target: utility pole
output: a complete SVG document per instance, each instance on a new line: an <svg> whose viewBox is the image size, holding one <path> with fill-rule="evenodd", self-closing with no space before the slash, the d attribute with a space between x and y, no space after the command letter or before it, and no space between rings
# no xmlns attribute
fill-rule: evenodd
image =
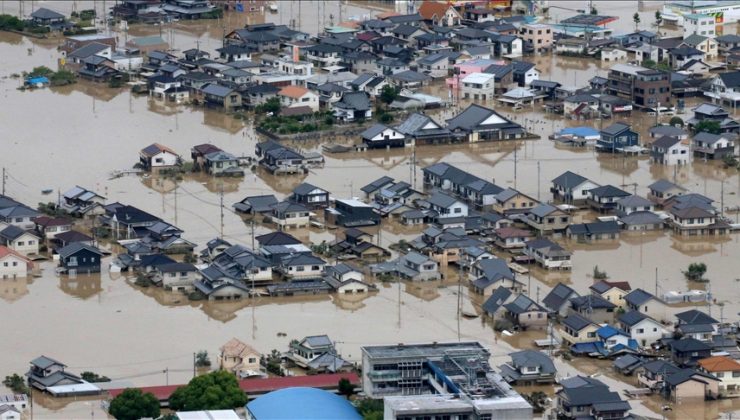
<svg viewBox="0 0 740 420"><path fill-rule="evenodd" d="M196 354L194 351L193 356L193 378L195 378L196 374Z"/></svg>
<svg viewBox="0 0 740 420"><path fill-rule="evenodd" d="M724 180L721 180L721 199L720 214L723 218L724 216Z"/></svg>
<svg viewBox="0 0 740 420"><path fill-rule="evenodd" d="M174 217L175 225L179 224L178 223L178 210L177 195L177 191L178 187L177 184L174 190L174 208L175 212Z"/></svg>
<svg viewBox="0 0 740 420"><path fill-rule="evenodd" d="M538 161L537 164L537 200L540 201L540 182L541 174L540 161Z"/></svg>
<svg viewBox="0 0 740 420"><path fill-rule="evenodd" d="M517 189L517 162L518 158L517 151L517 145L515 140L514 145L514 189Z"/></svg>
<svg viewBox="0 0 740 420"><path fill-rule="evenodd" d="M255 235L254 224L254 220L250 220L251 236L251 242L252 250L256 249L255 248Z"/></svg>
<svg viewBox="0 0 740 420"><path fill-rule="evenodd" d="M4 166L2 169L2 195L5 195L6 193L6 170Z"/></svg>
<svg viewBox="0 0 740 420"><path fill-rule="evenodd" d="M223 194L223 184L221 184L220 187L220 233L221 239L223 239L224 233L224 215Z"/></svg>
<svg viewBox="0 0 740 420"><path fill-rule="evenodd" d="M536 303L540 303L539 295L540 293L540 289L539 284L536 288Z"/></svg>
<svg viewBox="0 0 740 420"><path fill-rule="evenodd" d="M656 267L655 270L655 296L657 299L658 293L658 267Z"/></svg>

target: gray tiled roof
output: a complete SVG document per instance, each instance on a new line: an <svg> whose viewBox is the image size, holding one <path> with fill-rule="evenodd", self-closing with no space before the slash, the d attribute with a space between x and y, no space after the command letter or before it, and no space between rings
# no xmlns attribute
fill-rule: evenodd
<svg viewBox="0 0 740 420"><path fill-rule="evenodd" d="M651 299L656 298L651 294L642 289L639 288L632 291L624 296L624 300L628 303L632 305L639 306L643 303Z"/></svg>
<svg viewBox="0 0 740 420"><path fill-rule="evenodd" d="M540 374L552 374L557 372L552 359L542 352L534 350L523 350L517 352L511 353L512 363L517 367L539 367Z"/></svg>
<svg viewBox="0 0 740 420"><path fill-rule="evenodd" d="M571 314L564 319L563 318L562 324L567 326L575 331L579 331L594 323L589 320L577 314Z"/></svg>
<svg viewBox="0 0 740 420"><path fill-rule="evenodd" d="M507 288L502 286L496 289L487 300L483 303L482 308L486 313L490 314L494 314L507 300L513 293Z"/></svg>
<svg viewBox="0 0 740 420"><path fill-rule="evenodd" d="M574 173L570 171L565 172L551 181L554 185L562 187L566 189L571 189L576 187L590 180L578 174Z"/></svg>
<svg viewBox="0 0 740 420"><path fill-rule="evenodd" d="M578 294L570 287L562 283L558 283L551 291L542 301L544 305L553 311L558 311L567 300L572 296L578 296Z"/></svg>

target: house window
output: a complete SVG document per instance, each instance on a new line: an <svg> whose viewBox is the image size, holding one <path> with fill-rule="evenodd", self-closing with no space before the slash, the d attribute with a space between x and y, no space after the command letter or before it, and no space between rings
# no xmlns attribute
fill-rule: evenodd
<svg viewBox="0 0 740 420"><path fill-rule="evenodd" d="M17 244L17 246L24 246L25 244L25 242L23 241L19 241Z"/></svg>
<svg viewBox="0 0 740 420"><path fill-rule="evenodd" d="M301 271L305 271L305 267L303 266L298 266L296 269L296 271L303 272Z"/></svg>

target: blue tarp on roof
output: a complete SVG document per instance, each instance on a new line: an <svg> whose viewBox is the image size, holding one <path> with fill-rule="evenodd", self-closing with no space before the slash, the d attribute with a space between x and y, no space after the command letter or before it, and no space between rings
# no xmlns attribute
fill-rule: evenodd
<svg viewBox="0 0 740 420"><path fill-rule="evenodd" d="M580 137L584 137L599 136L600 132L594 128L582 126L580 127L571 127L562 129L559 133L561 135L572 135Z"/></svg>

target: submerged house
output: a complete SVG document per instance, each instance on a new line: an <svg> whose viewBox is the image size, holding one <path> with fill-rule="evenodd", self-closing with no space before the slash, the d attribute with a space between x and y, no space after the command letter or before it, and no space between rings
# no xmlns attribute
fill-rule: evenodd
<svg viewBox="0 0 740 420"><path fill-rule="evenodd" d="M355 199L337 199L333 208L328 208L324 211L327 222L338 226L350 227L373 226L381 223L381 216L375 212L373 206Z"/></svg>
<svg viewBox="0 0 740 420"><path fill-rule="evenodd" d="M406 136L396 129L378 123L370 127L361 133L361 138L364 144L369 148L405 147Z"/></svg>
<svg viewBox="0 0 740 420"><path fill-rule="evenodd" d="M26 375L28 383L31 387L43 392L47 392L56 397L87 395L95 395L100 393L100 389L96 386L87 382L75 375L65 371L66 365L54 359L44 356L40 356L30 362L30 368Z"/></svg>
<svg viewBox="0 0 740 420"><path fill-rule="evenodd" d="M371 273L376 276L381 275L386 275L395 276L413 281L422 281L439 280L441 276L438 263L430 257L412 251L405 255L401 256L395 260L371 265L370 268Z"/></svg>
<svg viewBox="0 0 740 420"><path fill-rule="evenodd" d="M100 272L101 266L101 258L103 254L100 250L93 246L78 242L72 243L62 248L57 251L60 258L59 263L59 267L63 269L66 273L76 272L77 273L95 273Z"/></svg>
<svg viewBox="0 0 740 420"><path fill-rule="evenodd" d="M310 208L324 208L329 206L329 193L328 191L308 183L301 183L293 189L290 199L292 201L301 204Z"/></svg>
<svg viewBox="0 0 740 420"><path fill-rule="evenodd" d="M596 150L601 151L615 153L634 153L639 151L639 134L632 130L629 125L622 123L615 123L601 130L601 136L596 145Z"/></svg>
<svg viewBox="0 0 740 420"><path fill-rule="evenodd" d="M155 143L148 146L140 151L140 163L142 167L148 170L163 168L171 168L180 165L181 159L177 153L168 147L157 143Z"/></svg>
<svg viewBox="0 0 740 420"><path fill-rule="evenodd" d="M509 354L512 362L504 364L499 367L503 378L510 384L523 386L554 383L557 371L551 358L542 352L534 350L523 350Z"/></svg>
<svg viewBox="0 0 740 420"><path fill-rule="evenodd" d="M240 167L238 158L232 154L224 151L214 151L203 156L204 161L203 165L207 173L216 176L243 176L244 172Z"/></svg>
<svg viewBox="0 0 740 420"><path fill-rule="evenodd" d="M524 138L527 134L525 129L518 124L507 119L493 110L472 103L469 107L456 116L451 119L447 120L447 128L457 137L472 143L484 141L489 141L515 139Z"/></svg>

